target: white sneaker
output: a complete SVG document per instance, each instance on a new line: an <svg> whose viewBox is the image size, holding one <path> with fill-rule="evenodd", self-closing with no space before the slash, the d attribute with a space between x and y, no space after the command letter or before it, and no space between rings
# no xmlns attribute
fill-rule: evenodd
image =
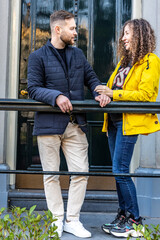
<svg viewBox="0 0 160 240"><path fill-rule="evenodd" d="M82 223L81 222L77 220L78 221L74 221L66 222L65 220L64 231L70 233L71 233L76 236L79 237L83 238L87 238L91 237L91 233L84 228Z"/></svg>
<svg viewBox="0 0 160 240"><path fill-rule="evenodd" d="M57 226L56 232L58 233L59 239L62 235L63 231L63 221L62 220L58 220L52 223L52 227L54 224Z"/></svg>

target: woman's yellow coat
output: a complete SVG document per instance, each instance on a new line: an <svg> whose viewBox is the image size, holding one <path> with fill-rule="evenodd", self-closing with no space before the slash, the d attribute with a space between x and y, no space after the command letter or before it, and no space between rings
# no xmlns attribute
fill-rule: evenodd
<svg viewBox="0 0 160 240"><path fill-rule="evenodd" d="M158 94L159 85L160 71L160 60L154 53L149 53L139 62L135 64L131 69L127 76L122 90L113 90L113 101L130 101L151 102L155 102ZM123 113L123 135L146 134L152 133L160 130L160 125L156 114L143 114ZM107 85L111 90L113 83L114 79L120 66L120 61L115 70L108 81ZM104 122L102 131L107 133L108 119L108 115L106 112L104 115Z"/></svg>

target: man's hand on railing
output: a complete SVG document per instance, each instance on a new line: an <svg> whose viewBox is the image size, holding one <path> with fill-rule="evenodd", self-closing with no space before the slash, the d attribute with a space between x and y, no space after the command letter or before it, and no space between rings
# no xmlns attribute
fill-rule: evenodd
<svg viewBox="0 0 160 240"><path fill-rule="evenodd" d="M72 111L73 109L72 105L69 99L65 96L60 94L56 99L56 103L63 113Z"/></svg>
<svg viewBox="0 0 160 240"><path fill-rule="evenodd" d="M109 98L107 95L102 94L97 96L96 95L95 99L98 103L99 101L99 104L101 107L105 107L107 104L111 102L110 96Z"/></svg>

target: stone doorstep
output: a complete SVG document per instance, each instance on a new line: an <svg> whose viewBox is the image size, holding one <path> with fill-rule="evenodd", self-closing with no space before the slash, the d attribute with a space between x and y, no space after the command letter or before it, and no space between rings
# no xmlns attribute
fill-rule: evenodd
<svg viewBox="0 0 160 240"><path fill-rule="evenodd" d="M86 194L84 203L82 207L82 211L85 212L116 212L118 207L118 200L117 196L116 191L87 191ZM25 207L29 208L34 205L38 205L37 206L36 210L39 211L43 210L47 210L45 195L43 190L31 190L21 189L18 189L14 190L10 190L8 194L9 206L14 206ZM68 194L66 190L62 190L62 194L64 201L65 211L67 202Z"/></svg>

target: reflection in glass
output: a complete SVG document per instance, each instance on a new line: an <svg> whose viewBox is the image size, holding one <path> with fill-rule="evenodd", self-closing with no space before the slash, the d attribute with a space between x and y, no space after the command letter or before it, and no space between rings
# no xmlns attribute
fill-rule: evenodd
<svg viewBox="0 0 160 240"><path fill-rule="evenodd" d="M78 20L79 25L78 26L78 47L82 49L86 57L87 57L88 38L88 31L89 33L88 24L88 1L81 1L83 0L79 1L79 5Z"/></svg>
<svg viewBox="0 0 160 240"><path fill-rule="evenodd" d="M115 37L115 30L114 32L115 26L115 1L111 0L95 0L94 3L94 69L98 76L102 82L107 82L108 79L114 68L112 58L112 42L114 41Z"/></svg>

